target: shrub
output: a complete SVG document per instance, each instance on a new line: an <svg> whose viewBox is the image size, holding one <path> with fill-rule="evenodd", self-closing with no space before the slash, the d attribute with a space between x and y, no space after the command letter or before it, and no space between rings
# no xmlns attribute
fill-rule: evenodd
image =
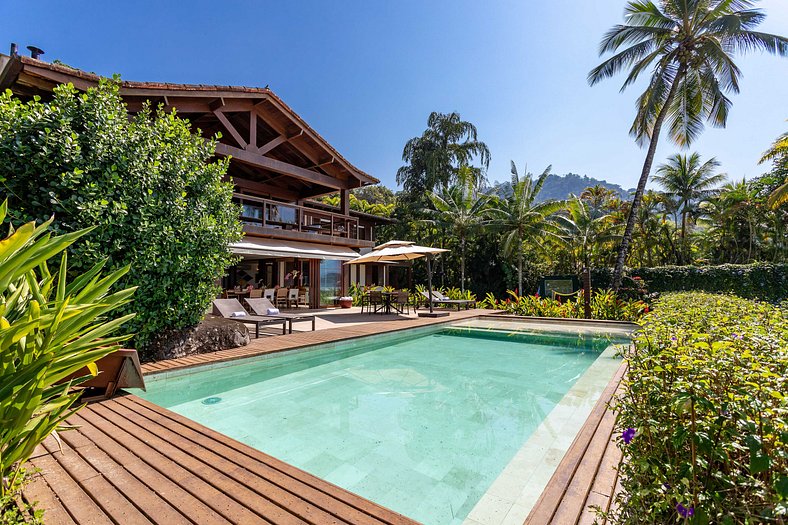
<svg viewBox="0 0 788 525"><path fill-rule="evenodd" d="M744 298L757 299L776 303L788 299L788 264L755 263L747 265L728 264L716 266L669 266L649 268L636 268L628 271L631 277L639 277L644 279L650 292L699 291L718 293L732 293ZM593 274L592 284L603 288L609 287L612 280L612 272L608 269L596 269Z"/></svg>
<svg viewBox="0 0 788 525"><path fill-rule="evenodd" d="M541 317L572 318L584 318L584 299L582 294L565 300L539 297L538 295L530 296L520 296L511 290L507 293L511 296L504 301L497 301L490 293L480 304L480 308L490 308L503 310L514 315ZM591 297L591 310L593 319L607 320L636 321L649 310L647 303L637 299L621 299L611 291L594 291Z"/></svg>
<svg viewBox="0 0 788 525"><path fill-rule="evenodd" d="M32 222L23 225L0 242L0 522L6 523L24 520L14 500L15 493L21 489L25 474L22 466L39 444L80 407L74 407L80 393L70 390L80 379L57 384L86 366L94 376L96 372L95 361L112 352L127 336L110 336L119 326L133 317L131 313L107 322L105 315L129 303L134 288L110 293L110 288L125 275L127 268L121 268L101 278L102 262L76 279L67 282L67 257L63 251L76 240L89 232L85 230L53 237L47 232L51 220L37 227ZM56 276L48 272L47 261L63 252ZM0 206L0 224L5 221L6 203Z"/></svg>
<svg viewBox="0 0 788 525"><path fill-rule="evenodd" d="M788 503L788 317L784 308L731 296L696 293L664 295L646 318L631 350L625 353L630 366L623 393L614 400L624 458L620 471L623 490L613 524L662 523L785 523Z"/></svg>
<svg viewBox="0 0 788 525"><path fill-rule="evenodd" d="M50 102L45 103L37 99L26 103L12 97L10 91L0 96L0 183L8 193L15 225L56 215L52 228L55 233L68 233L90 226L97 226L77 245L70 247L72 269L84 272L106 258L109 270L132 266L122 284L139 287L136 304L139 315L130 325L138 348L158 332L186 327L199 321L217 291L215 282L233 260L227 244L240 238L239 211L231 202L232 185L222 181L227 169L227 160L213 160L214 143L191 133L189 123L172 113L146 108L130 119L119 95L117 82L103 80L99 86L79 94L70 84L57 87ZM129 306L120 308L116 315L129 313Z"/></svg>

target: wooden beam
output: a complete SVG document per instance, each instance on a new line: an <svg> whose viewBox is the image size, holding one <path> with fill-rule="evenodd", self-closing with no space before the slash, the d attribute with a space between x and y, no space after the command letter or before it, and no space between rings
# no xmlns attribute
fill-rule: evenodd
<svg viewBox="0 0 788 525"><path fill-rule="evenodd" d="M270 141L256 150L258 154L263 155L267 153L283 143L288 141L290 139L283 135L281 135Z"/></svg>
<svg viewBox="0 0 788 525"><path fill-rule="evenodd" d="M273 197L295 201L302 197L298 193L276 186L267 183L263 183L233 176L228 176L231 178L231 182L238 188L252 192L259 196Z"/></svg>
<svg viewBox="0 0 788 525"><path fill-rule="evenodd" d="M248 145L243 139L241 135L222 112L217 110L212 112L219 120L223 125L225 129L229 132L240 146L245 149Z"/></svg>
<svg viewBox="0 0 788 525"><path fill-rule="evenodd" d="M257 148L257 113L254 111L249 111L249 145L246 149L253 152L258 153Z"/></svg>
<svg viewBox="0 0 788 525"><path fill-rule="evenodd" d="M220 155L231 156L238 161L279 173L298 179L318 184L339 190L342 189L347 189L351 187L345 182L327 175L313 171L268 157L260 155L222 143L218 143L216 147L216 153Z"/></svg>

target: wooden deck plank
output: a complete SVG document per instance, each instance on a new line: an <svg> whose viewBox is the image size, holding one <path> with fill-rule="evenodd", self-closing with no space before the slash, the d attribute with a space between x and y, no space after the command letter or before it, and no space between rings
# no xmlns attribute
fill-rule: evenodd
<svg viewBox="0 0 788 525"><path fill-rule="evenodd" d="M105 428L112 427L119 443L161 472L232 522L264 522L280 525L300 524L304 521L294 519L279 508L269 507L262 510L267 510L272 514L262 517L259 501L247 501L248 506L238 501L238 491L240 487L230 482L225 474L199 461L188 453L168 444L147 429L142 428L122 419L101 403L91 407L91 413L97 415L94 425Z"/></svg>
<svg viewBox="0 0 788 525"><path fill-rule="evenodd" d="M601 460L607 447L616 445L609 440L615 420L615 414L608 409L608 404L619 388L627 366L623 362L605 389L553 475L525 521L525 525L541 525L555 523L574 525L583 513L584 505L590 491Z"/></svg>
<svg viewBox="0 0 788 525"><path fill-rule="evenodd" d="M268 516L278 515L284 521L294 522L291 517L295 516L309 523L319 523L334 524L349 523L290 493L261 476L257 476L247 470L245 466L231 461L221 454L207 448L201 447L181 434L163 426L158 426L156 434L152 439L146 434L142 434L146 441L172 458L178 461L178 453L171 453L172 447L176 450L187 450L196 459L224 474L238 484L233 490L239 499L259 513ZM103 405L118 416L143 428L150 425L151 421L121 403L111 402ZM288 512L281 509L290 509Z"/></svg>
<svg viewBox="0 0 788 525"><path fill-rule="evenodd" d="M128 500L125 496L111 485L96 468L83 460L65 441L60 447L52 440L48 440L43 444L65 471L103 511L115 523L127 523L133 525L148 525L152 522L132 504Z"/></svg>
<svg viewBox="0 0 788 525"><path fill-rule="evenodd" d="M60 465L51 454L45 456L41 456L30 462L33 466L42 470L46 476L48 485L57 491L57 496L63 506L74 521L82 525L112 525L113 523L97 504L88 496L82 488Z"/></svg>
<svg viewBox="0 0 788 525"><path fill-rule="evenodd" d="M198 446L212 450L237 464L244 465L250 470L268 479L282 488L318 504L330 513L344 518L351 523L383 523L397 525L409 525L414 521L367 500L351 494L338 487L235 440L211 430L183 417L152 404L135 396L126 396L115 400L120 404L127 404L132 410L139 411L159 427L168 428L180 435L186 437Z"/></svg>
<svg viewBox="0 0 788 525"><path fill-rule="evenodd" d="M94 466L113 487L124 495L152 522L161 521L175 525L187 524L192 523L174 507L153 490L135 477L118 463L103 450L79 431L61 432L61 439L70 445L74 451L85 461ZM91 445L79 446L75 444L87 440Z"/></svg>
<svg viewBox="0 0 788 525"><path fill-rule="evenodd" d="M183 489L177 484L146 463L112 438L105 434L88 420L80 417L90 410L90 406L81 411L81 415L72 416L69 421L80 425L80 432L93 441L102 451L108 455L146 488L137 497L145 502L141 507L146 508L152 507L150 500L154 495L166 501L171 506L186 516L192 521L214 525L223 525L230 523L218 513Z"/></svg>
<svg viewBox="0 0 788 525"><path fill-rule="evenodd" d="M44 509L47 525L77 525L74 521L52 489L48 484L44 475L38 473L33 475L24 490L24 500L30 504L34 504L36 509Z"/></svg>

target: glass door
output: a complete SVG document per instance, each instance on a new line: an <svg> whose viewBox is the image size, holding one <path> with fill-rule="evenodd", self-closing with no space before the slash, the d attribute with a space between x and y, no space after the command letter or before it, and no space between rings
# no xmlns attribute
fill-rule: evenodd
<svg viewBox="0 0 788 525"><path fill-rule="evenodd" d="M320 263L320 273L319 278L320 290L319 301L321 306L325 306L334 305L341 294L342 288L342 262L337 260L322 260Z"/></svg>

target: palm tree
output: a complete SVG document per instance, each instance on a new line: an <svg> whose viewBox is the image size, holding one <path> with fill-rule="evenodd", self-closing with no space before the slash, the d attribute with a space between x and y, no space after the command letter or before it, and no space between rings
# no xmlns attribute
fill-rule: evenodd
<svg viewBox="0 0 788 525"><path fill-rule="evenodd" d="M555 235L557 229L552 215L563 208L565 202L557 201L549 201L537 202L538 195L552 167L550 166L534 181L530 173L526 173L524 177L520 178L515 163L511 162L511 177L512 195L503 199L497 199L490 211L494 226L504 233L503 253L508 256L516 252L518 263L518 293L523 294L523 281L522 277L523 261L523 243L528 240L535 240L546 235Z"/></svg>
<svg viewBox="0 0 788 525"><path fill-rule="evenodd" d="M425 221L437 226L444 231L450 232L458 239L460 246L460 262L461 290L465 292L465 256L467 239L472 235L485 223L490 198L486 195L478 195L473 186L473 179L463 176L463 171L467 175L467 167L462 167L460 171L461 174L457 183L451 186L445 187L439 192L429 192L428 196L432 205L431 209L427 210L427 215L434 217Z"/></svg>
<svg viewBox="0 0 788 525"><path fill-rule="evenodd" d="M697 152L689 155L677 154L669 158L667 162L658 167L654 180L664 188L667 195L676 199L679 204L678 208L681 219L680 237L681 241L681 264L691 263L686 241L688 216L697 214L697 205L702 201L713 195L715 187L726 180L726 175L714 173L720 164L714 157L701 164L701 157Z"/></svg>
<svg viewBox="0 0 788 525"><path fill-rule="evenodd" d="M599 208L589 204L580 197L572 197L566 204L565 213L556 215L556 222L562 230L558 235L562 243L567 246L576 262L577 269L581 271L582 267L590 268L599 245L614 238L613 229L614 225L610 221L611 215L601 212Z"/></svg>
<svg viewBox="0 0 788 525"><path fill-rule="evenodd" d="M663 123L667 120L670 138L680 146L687 146L702 132L705 122L724 128L731 102L726 93L738 93L740 71L731 56L734 51L761 50L788 56L788 39L779 36L753 31L766 17L761 11L753 8L754 0L633 0L626 3L624 24L617 25L607 32L601 43L600 54L617 53L589 72L589 83L593 85L626 69L629 73L621 90L635 82L644 71L651 70L651 77L647 89L638 99L636 117L630 131L639 143L649 145L620 246L614 272L613 287L618 289L633 233L636 217L650 172Z"/></svg>
<svg viewBox="0 0 788 525"><path fill-rule="evenodd" d="M730 237L732 247L723 255L723 262L744 263L752 262L754 246L756 240L757 226L760 222L758 190L750 183L744 179L740 181L730 182L724 185L716 196L710 199L708 205L704 206L704 211L720 228L722 232L726 232ZM745 249L739 241L747 244L745 256Z"/></svg>
<svg viewBox="0 0 788 525"><path fill-rule="evenodd" d="M773 143L771 147L762 157L760 163L768 162L769 161L773 162L773 173L783 177L784 182L774 190L769 196L767 203L772 209L776 209L780 206L788 201L788 169L788 133L781 136Z"/></svg>
<svg viewBox="0 0 788 525"><path fill-rule="evenodd" d="M424 193L455 182L460 166L470 166L473 160L478 158L483 168L471 168L477 185L482 182L483 170L489 166L490 156L488 147L477 138L477 129L472 123L462 120L459 114L455 112L448 114L433 112L428 119L428 127L421 136L410 139L404 147L402 158L408 164L399 168L396 177L397 184L401 184L405 192L411 195L421 197Z"/></svg>

